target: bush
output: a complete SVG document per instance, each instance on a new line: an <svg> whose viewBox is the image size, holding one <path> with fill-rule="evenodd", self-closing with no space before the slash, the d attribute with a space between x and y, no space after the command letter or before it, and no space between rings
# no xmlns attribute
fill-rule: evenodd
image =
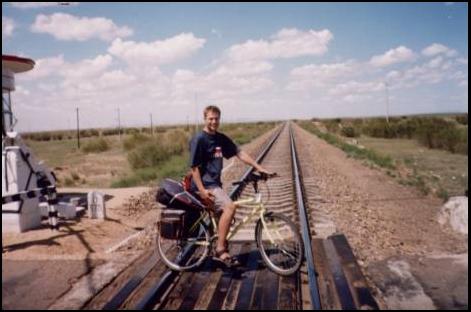
<svg viewBox="0 0 471 312"><path fill-rule="evenodd" d="M324 124L326 128L329 132L337 133L339 131L340 127L340 121L339 119L337 120L330 120L324 121Z"/></svg>
<svg viewBox="0 0 471 312"><path fill-rule="evenodd" d="M119 133L119 129L115 128L113 129L106 129L102 131L102 135L105 136L118 135Z"/></svg>
<svg viewBox="0 0 471 312"><path fill-rule="evenodd" d="M106 140L102 138L97 138L99 139L94 139L87 142L82 148L83 152L88 153L96 153L103 152L109 149L109 145L107 141Z"/></svg>
<svg viewBox="0 0 471 312"><path fill-rule="evenodd" d="M351 138L356 137L360 136L359 135L358 130L357 132L353 126L347 126L342 128L341 133L343 136Z"/></svg>
<svg viewBox="0 0 471 312"><path fill-rule="evenodd" d="M129 151L144 143L149 141L150 139L151 141L151 137L147 135L138 133L136 133L131 136L126 138L123 143L123 146L126 151Z"/></svg>
<svg viewBox="0 0 471 312"><path fill-rule="evenodd" d="M127 146L129 147L134 146L132 150L128 155L128 160L132 168L136 169L157 166L172 156L182 154L188 150L188 134L180 129L170 129L166 133L151 137L142 134L138 135L134 135L131 139L127 140Z"/></svg>
<svg viewBox="0 0 471 312"><path fill-rule="evenodd" d="M419 120L419 124L416 136L419 142L429 148L442 149L455 153L459 150L463 149L463 145L467 147L467 131L460 130L456 124L457 123L440 118L428 118Z"/></svg>
<svg viewBox="0 0 471 312"><path fill-rule="evenodd" d="M125 128L123 132L126 134L131 135L132 135L140 133L140 129L138 128L126 128L126 130Z"/></svg>
<svg viewBox="0 0 471 312"><path fill-rule="evenodd" d="M468 114L464 114L466 115L459 115L455 117L456 121L460 124L464 125L468 125Z"/></svg>
<svg viewBox="0 0 471 312"><path fill-rule="evenodd" d="M131 165L134 169L156 166L171 156L171 152L164 146L153 140L153 141L148 142L141 146L136 148L128 154L128 160Z"/></svg>
<svg viewBox="0 0 471 312"><path fill-rule="evenodd" d="M393 138L397 137L397 133L396 128L392 122L388 124L384 119L380 119L376 118L375 119L371 119L367 121L363 127L363 133L364 133L372 137L379 138Z"/></svg>

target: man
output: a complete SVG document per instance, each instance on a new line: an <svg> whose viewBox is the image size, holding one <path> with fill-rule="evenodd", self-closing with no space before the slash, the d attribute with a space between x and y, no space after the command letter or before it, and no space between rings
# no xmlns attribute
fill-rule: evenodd
<svg viewBox="0 0 471 312"><path fill-rule="evenodd" d="M217 132L220 122L220 117L221 113L219 108L215 106L207 106L204 111L204 119L205 125L204 129L193 137L190 143L190 164L192 175L192 191L198 191L203 203L210 205L214 204L216 212L222 211L218 226L218 239L216 249L216 259L229 266L236 264L237 260L230 255L228 251L226 238L230 229L230 225L235 213L236 207L232 200L222 189L221 176L223 165L223 157L227 159L236 156L245 163L252 166L260 172L270 174L263 167L258 164L245 152L239 149L233 141L222 133Z"/></svg>

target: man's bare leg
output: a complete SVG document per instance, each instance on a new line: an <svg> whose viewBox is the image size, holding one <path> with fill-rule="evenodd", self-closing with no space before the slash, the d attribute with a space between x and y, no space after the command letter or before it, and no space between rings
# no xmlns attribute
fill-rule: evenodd
<svg viewBox="0 0 471 312"><path fill-rule="evenodd" d="M220 218L218 226L218 238L216 250L219 251L226 249L225 246L226 242L226 238L229 232L232 219L234 217L235 211L235 206L232 202L231 204L225 207L224 206L223 212ZM226 252L220 256L221 259L225 259L231 256Z"/></svg>

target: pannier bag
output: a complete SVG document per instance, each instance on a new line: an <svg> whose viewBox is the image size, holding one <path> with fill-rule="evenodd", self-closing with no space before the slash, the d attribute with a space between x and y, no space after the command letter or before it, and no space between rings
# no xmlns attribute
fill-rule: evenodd
<svg viewBox="0 0 471 312"><path fill-rule="evenodd" d="M195 223L199 218L204 208L200 201L191 194L183 189L182 184L170 179L165 179L161 184L156 196L156 200L166 207L161 210L160 227L160 234L163 238L170 239L174 239L178 240L197 236L199 232L199 227L194 227Z"/></svg>
<svg viewBox="0 0 471 312"><path fill-rule="evenodd" d="M156 195L156 200L160 203L168 208L184 210L193 209L200 210L205 208L201 203L195 196L188 192L184 190L183 185L180 183L171 179L165 179L161 184L159 189Z"/></svg>
<svg viewBox="0 0 471 312"><path fill-rule="evenodd" d="M160 223L160 229L159 229L161 237L167 239L178 240L197 237L199 233L200 229L196 222L202 214L198 211L190 211L170 209L161 210Z"/></svg>

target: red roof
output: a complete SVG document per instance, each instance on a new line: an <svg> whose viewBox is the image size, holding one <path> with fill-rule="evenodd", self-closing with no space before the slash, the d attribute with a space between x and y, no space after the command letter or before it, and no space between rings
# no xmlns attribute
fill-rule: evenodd
<svg viewBox="0 0 471 312"><path fill-rule="evenodd" d="M34 68L35 64L35 63L32 59L15 56L9 55L2 55L2 65L11 70L15 73L19 73L28 71Z"/></svg>

